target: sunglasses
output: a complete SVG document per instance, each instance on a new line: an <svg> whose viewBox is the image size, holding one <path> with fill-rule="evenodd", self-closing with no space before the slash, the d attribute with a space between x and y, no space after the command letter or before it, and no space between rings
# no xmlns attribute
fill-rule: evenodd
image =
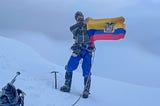
<svg viewBox="0 0 160 106"><path fill-rule="evenodd" d="M77 16L77 19L75 20L79 21L83 21L84 19L84 17L82 16Z"/></svg>

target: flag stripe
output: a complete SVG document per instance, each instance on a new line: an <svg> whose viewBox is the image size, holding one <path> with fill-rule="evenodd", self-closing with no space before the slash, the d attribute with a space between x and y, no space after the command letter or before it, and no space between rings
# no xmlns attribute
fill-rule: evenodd
<svg viewBox="0 0 160 106"><path fill-rule="evenodd" d="M124 34L122 32L121 34L117 34L115 37L115 34L107 34L107 37L106 34L98 34L90 37L90 39L92 42L98 40L116 40L124 38Z"/></svg>
<svg viewBox="0 0 160 106"><path fill-rule="evenodd" d="M114 35L122 33L125 34L127 32L122 28L116 28L118 29L114 30L114 32L106 32L103 30L98 30L92 29L88 30L89 36L91 36L95 34L116 34Z"/></svg>
<svg viewBox="0 0 160 106"><path fill-rule="evenodd" d="M94 29L102 30L103 29L106 27L106 23L108 22L112 22L115 23L114 27L115 29L120 28L125 28L125 24L123 23L125 19L122 17L119 17L115 18L111 18L99 19L95 19L89 18L89 21L87 23L87 30Z"/></svg>
<svg viewBox="0 0 160 106"><path fill-rule="evenodd" d="M89 33L90 39L91 41L102 40L117 40L123 38L124 38L124 36L126 32L123 28L119 28L117 29L113 32L104 32L104 30L97 30L91 29L93 30L88 30L88 35Z"/></svg>

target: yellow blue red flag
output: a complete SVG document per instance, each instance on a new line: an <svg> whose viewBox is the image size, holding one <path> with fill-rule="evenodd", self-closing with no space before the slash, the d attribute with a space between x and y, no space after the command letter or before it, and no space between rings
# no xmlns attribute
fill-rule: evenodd
<svg viewBox="0 0 160 106"><path fill-rule="evenodd" d="M87 26L87 30L90 37L91 42L92 41L101 40L116 40L124 38L126 31L126 25L124 23L125 19L122 17L118 17L116 18L112 18L96 19L88 18Z"/></svg>

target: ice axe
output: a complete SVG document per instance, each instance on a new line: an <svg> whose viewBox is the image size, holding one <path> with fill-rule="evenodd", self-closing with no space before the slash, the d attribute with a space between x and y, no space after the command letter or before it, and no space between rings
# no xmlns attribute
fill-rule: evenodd
<svg viewBox="0 0 160 106"><path fill-rule="evenodd" d="M52 71L51 74L54 73L55 77L55 89L57 89L57 75L58 71Z"/></svg>

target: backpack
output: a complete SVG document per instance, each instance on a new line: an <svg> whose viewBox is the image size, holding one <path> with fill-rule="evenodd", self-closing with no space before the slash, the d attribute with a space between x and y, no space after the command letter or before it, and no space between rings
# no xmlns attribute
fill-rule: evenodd
<svg viewBox="0 0 160 106"><path fill-rule="evenodd" d="M16 89L14 85L12 83L8 83L7 85L3 87L1 92L0 93L0 106L24 106L24 97L25 93L21 90L20 89Z"/></svg>

